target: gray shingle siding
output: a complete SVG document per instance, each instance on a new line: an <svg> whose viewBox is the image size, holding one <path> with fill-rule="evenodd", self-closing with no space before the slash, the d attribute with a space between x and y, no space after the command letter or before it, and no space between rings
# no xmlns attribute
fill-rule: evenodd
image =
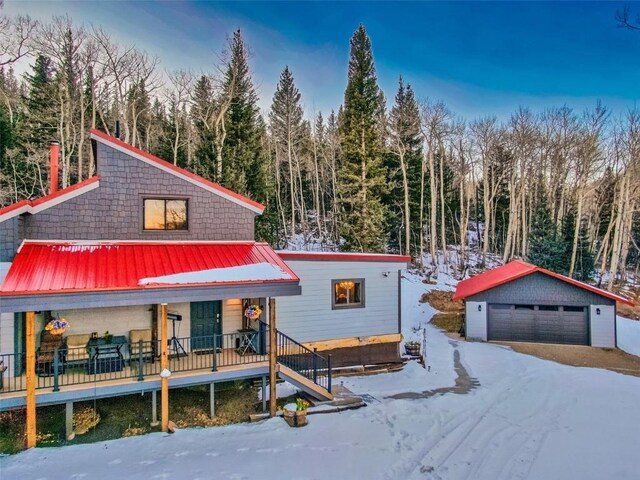
<svg viewBox="0 0 640 480"><path fill-rule="evenodd" d="M466 298L467 301L510 304L557 305L581 306L593 304L604 305L615 305L614 301L608 298L570 284L536 271L535 273Z"/></svg>
<svg viewBox="0 0 640 480"><path fill-rule="evenodd" d="M8 262L12 261L14 256L24 237L23 234L23 221L22 217L18 216L0 223L0 262Z"/></svg>
<svg viewBox="0 0 640 480"><path fill-rule="evenodd" d="M23 238L50 240L89 240L106 239L129 240L211 240L218 241L253 240L255 213L239 205L173 175L98 142L97 147L98 164L97 171L101 178L99 187L34 215L26 214L21 221L16 217L0 224L0 251L3 261L10 261ZM189 231L142 231L142 199L150 196L186 197L189 201ZM24 232L19 232L18 225L24 220Z"/></svg>

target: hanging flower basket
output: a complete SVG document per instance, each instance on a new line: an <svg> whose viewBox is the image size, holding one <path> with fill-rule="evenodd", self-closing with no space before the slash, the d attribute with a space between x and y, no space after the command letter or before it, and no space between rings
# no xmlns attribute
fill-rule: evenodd
<svg viewBox="0 0 640 480"><path fill-rule="evenodd" d="M69 326L69 323L63 318L52 318L45 326L45 330L49 332L54 335L62 335Z"/></svg>
<svg viewBox="0 0 640 480"><path fill-rule="evenodd" d="M259 305L250 305L245 309L244 313L245 317L246 317L251 320L257 320L260 316L262 314L262 310Z"/></svg>

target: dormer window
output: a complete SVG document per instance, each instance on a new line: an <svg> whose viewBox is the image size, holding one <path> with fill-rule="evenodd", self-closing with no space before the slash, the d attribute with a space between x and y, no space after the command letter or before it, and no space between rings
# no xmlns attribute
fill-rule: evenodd
<svg viewBox="0 0 640 480"><path fill-rule="evenodd" d="M143 205L144 225L144 230L148 231L179 230L188 230L188 201L185 199L174 199L146 198Z"/></svg>

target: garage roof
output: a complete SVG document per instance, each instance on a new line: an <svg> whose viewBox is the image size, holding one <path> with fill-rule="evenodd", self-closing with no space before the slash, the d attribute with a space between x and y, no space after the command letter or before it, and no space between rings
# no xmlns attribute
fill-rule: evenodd
<svg viewBox="0 0 640 480"><path fill-rule="evenodd" d="M523 277L539 272L550 276L583 289L587 290L610 299L630 305L635 305L631 301L626 298L598 288L565 276L523 261L516 260L506 264L462 281L458 283L453 299L458 300L471 296Z"/></svg>

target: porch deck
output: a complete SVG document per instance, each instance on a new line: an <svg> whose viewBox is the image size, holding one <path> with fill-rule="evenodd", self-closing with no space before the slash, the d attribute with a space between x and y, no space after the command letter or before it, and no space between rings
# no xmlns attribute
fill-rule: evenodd
<svg viewBox="0 0 640 480"><path fill-rule="evenodd" d="M160 363L157 359L141 361L132 358L122 361L121 369L100 372L100 368L90 364L90 360L81 364L73 364L59 363L58 375L37 375L36 393L37 405L41 406L50 404L119 395L144 391L156 390L160 388ZM179 387L260 376L268 374L268 356L254 353L242 355L234 349L222 349L214 355L212 351L194 352L171 356L169 360L169 369L172 373L169 387ZM2 388L0 392L0 411L25 405L26 389L26 375L22 375L13 377L4 376Z"/></svg>

